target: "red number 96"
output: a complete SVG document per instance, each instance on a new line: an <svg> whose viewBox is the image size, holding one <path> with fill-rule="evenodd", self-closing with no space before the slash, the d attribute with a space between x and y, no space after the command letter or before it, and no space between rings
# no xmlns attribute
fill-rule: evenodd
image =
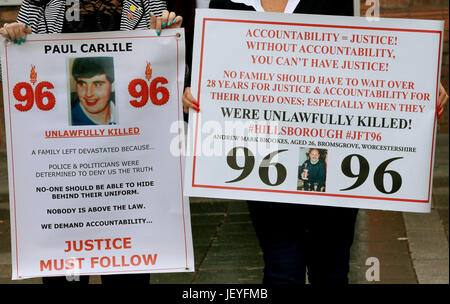
<svg viewBox="0 0 450 304"><path fill-rule="evenodd" d="M130 96L137 99L129 101L131 105L137 108L145 106L150 98L152 103L159 106L166 104L170 98L170 94L167 88L163 86L168 83L167 79L163 77L154 78L148 87L146 80L142 79L136 79L132 80L129 84L128 89Z"/></svg>
<svg viewBox="0 0 450 304"><path fill-rule="evenodd" d="M54 108L56 102L55 97L50 91L43 91L44 88L50 90L55 88L52 83L45 81L38 84L34 90L30 83L22 82L18 83L14 86L13 91L13 95L15 99L21 103L16 104L15 107L18 111L24 112L29 111L33 106L35 101L38 108L43 111L48 111ZM44 99L46 99L46 103L44 103Z"/></svg>

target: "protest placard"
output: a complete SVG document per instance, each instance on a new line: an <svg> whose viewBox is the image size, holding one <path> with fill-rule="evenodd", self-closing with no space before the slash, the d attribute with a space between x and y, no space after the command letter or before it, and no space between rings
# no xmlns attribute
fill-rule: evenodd
<svg viewBox="0 0 450 304"><path fill-rule="evenodd" d="M23 46L7 43L1 45L10 196L13 279L50 276L194 271L193 253L188 200L183 197L182 182L183 158L171 144L173 137L183 133L181 96L184 82L184 34L182 30L167 30L159 38L154 31L113 32L45 35L30 35Z"/></svg>
<svg viewBox="0 0 450 304"><path fill-rule="evenodd" d="M200 106L200 113L190 112L185 189L187 195L224 198L418 212L429 212L431 196L436 125L436 105L438 94L443 36L443 21L381 19L377 22L370 22L363 18L330 16L264 13L218 10L197 10L192 82L191 89Z"/></svg>

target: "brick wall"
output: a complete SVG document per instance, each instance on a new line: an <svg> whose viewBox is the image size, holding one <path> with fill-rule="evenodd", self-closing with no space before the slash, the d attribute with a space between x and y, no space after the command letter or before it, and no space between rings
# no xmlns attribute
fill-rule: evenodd
<svg viewBox="0 0 450 304"><path fill-rule="evenodd" d="M404 18L427 19L432 19L445 20L445 35L444 50L442 72L442 83L449 93L449 11L449 0L380 0L381 6L381 17ZM12 22L16 19L18 7L14 6L0 6L0 27L6 22ZM3 98L2 88L0 82L0 150L5 148ZM444 133L449 133L449 108L448 106L440 122L439 132ZM368 7L365 0L361 0L361 15L364 16Z"/></svg>

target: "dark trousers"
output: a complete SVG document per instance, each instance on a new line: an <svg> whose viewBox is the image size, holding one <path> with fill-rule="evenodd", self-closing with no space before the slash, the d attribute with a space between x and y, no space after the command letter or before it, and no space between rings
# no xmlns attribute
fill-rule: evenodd
<svg viewBox="0 0 450 304"><path fill-rule="evenodd" d="M102 284L115 285L115 284L128 285L142 285L150 283L150 274L146 273L147 274L131 274L109 275L101 275ZM69 284L70 286L81 285L89 284L89 276L80 276L78 280L67 279L67 278L63 276L61 277L42 277L43 284L50 285L62 285Z"/></svg>
<svg viewBox="0 0 450 304"><path fill-rule="evenodd" d="M265 263L263 284L305 284L307 270L309 282L313 284L348 284L350 252L354 236L354 230L358 209L301 205L295 204L274 203L249 201L248 206L253 223L263 254Z"/></svg>

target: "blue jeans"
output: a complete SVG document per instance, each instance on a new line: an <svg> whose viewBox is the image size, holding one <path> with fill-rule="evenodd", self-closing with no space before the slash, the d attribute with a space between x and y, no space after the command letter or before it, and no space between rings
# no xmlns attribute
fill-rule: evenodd
<svg viewBox="0 0 450 304"><path fill-rule="evenodd" d="M263 284L305 284L307 270L309 282L313 284L348 284L350 252L354 236L354 230L358 209L287 204L249 201L248 206L253 223L263 254L265 263Z"/></svg>

